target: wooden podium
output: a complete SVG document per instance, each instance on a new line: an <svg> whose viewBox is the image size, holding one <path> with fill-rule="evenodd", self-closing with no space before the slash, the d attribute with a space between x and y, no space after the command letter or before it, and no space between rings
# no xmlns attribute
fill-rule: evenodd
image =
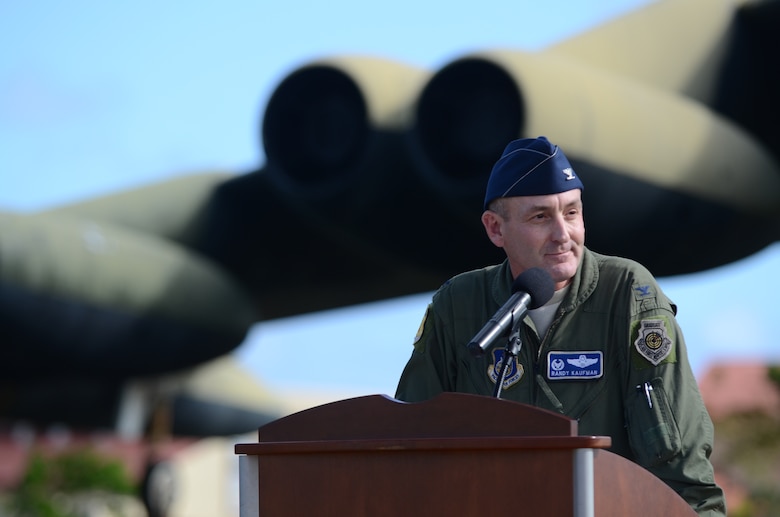
<svg viewBox="0 0 780 517"><path fill-rule="evenodd" d="M458 516L522 515L530 516L623 517L629 515L696 516L688 504L662 481L632 462L605 450L612 443L609 437L577 435L577 423L565 416L523 404L476 395L446 393L423 403L404 403L379 394L330 403L284 417L258 429L258 443L235 445L239 458L240 517L267 516L412 516L425 515Z"/></svg>

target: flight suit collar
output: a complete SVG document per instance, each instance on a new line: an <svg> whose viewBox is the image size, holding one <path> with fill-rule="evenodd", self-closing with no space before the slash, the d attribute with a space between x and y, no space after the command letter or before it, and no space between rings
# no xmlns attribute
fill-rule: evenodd
<svg viewBox="0 0 780 517"><path fill-rule="evenodd" d="M495 276L494 274L491 290L493 299L498 306L502 306L512 294L512 286L514 281L508 259L505 259L497 269Z"/></svg>
<svg viewBox="0 0 780 517"><path fill-rule="evenodd" d="M583 248L583 258L572 281L571 288L562 302L560 307L568 312L584 302L594 291L598 283L599 273L597 259L589 249ZM512 286L514 281L508 259L505 259L496 270L491 289L493 298L498 306L503 305L512 293Z"/></svg>
<svg viewBox="0 0 780 517"><path fill-rule="evenodd" d="M562 302L560 307L566 312L570 311L585 302L595 290L598 283L599 276L598 261L594 254L589 249L583 248L583 258L572 281L571 288Z"/></svg>

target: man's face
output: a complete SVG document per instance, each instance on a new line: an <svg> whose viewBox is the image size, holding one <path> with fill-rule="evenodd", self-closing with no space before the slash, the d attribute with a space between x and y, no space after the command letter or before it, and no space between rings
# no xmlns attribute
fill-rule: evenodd
<svg viewBox="0 0 780 517"><path fill-rule="evenodd" d="M554 281L556 290L563 288L570 283L582 258L585 233L581 192L578 188L558 194L538 196L521 196L502 199L503 209L499 213L488 210L482 215L482 221L489 237L496 246L503 248L508 258L514 278L525 270L536 267L546 270Z"/></svg>

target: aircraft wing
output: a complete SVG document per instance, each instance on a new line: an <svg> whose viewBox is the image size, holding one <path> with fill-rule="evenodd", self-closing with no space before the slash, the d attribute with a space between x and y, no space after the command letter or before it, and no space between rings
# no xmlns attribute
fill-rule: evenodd
<svg viewBox="0 0 780 517"><path fill-rule="evenodd" d="M91 427L114 429L125 437L139 437L148 432L157 414L163 412L169 421L164 432L190 436L232 435L247 432L283 414L280 403L264 388L246 381L247 375L225 355L239 345L258 316L250 295L228 272L169 238L144 231L141 224L121 224L121 214L99 219L64 212L29 214L0 213L0 365L0 420L17 420L40 424L64 423L78 428ZM157 212L171 206L170 198Z"/></svg>

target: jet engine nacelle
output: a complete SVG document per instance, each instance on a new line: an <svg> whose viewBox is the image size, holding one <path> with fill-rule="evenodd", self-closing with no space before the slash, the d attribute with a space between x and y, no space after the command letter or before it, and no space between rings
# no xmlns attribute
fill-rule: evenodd
<svg viewBox="0 0 780 517"><path fill-rule="evenodd" d="M479 220L486 181L492 166L509 140L521 137L545 135L562 148L585 181L588 243L595 250L636 258L658 275L673 275L710 268L747 256L777 239L780 214L780 172L771 154L750 134L697 101L554 54L533 54L516 51L492 51L463 56L430 75L396 63L347 57L306 65L283 80L270 99L263 125L269 180L281 191L302 203L333 235L393 261L446 275L501 259L486 240Z"/></svg>
<svg viewBox="0 0 780 517"><path fill-rule="evenodd" d="M588 243L596 250L633 257L661 276L712 268L751 254L777 239L780 214L780 170L771 155L747 132L698 103L561 57L497 51L465 56L443 67L430 79L419 99L411 141L423 178L445 194L454 207L473 207L481 202L487 174L506 143L513 138L544 135L560 146L584 180Z"/></svg>

